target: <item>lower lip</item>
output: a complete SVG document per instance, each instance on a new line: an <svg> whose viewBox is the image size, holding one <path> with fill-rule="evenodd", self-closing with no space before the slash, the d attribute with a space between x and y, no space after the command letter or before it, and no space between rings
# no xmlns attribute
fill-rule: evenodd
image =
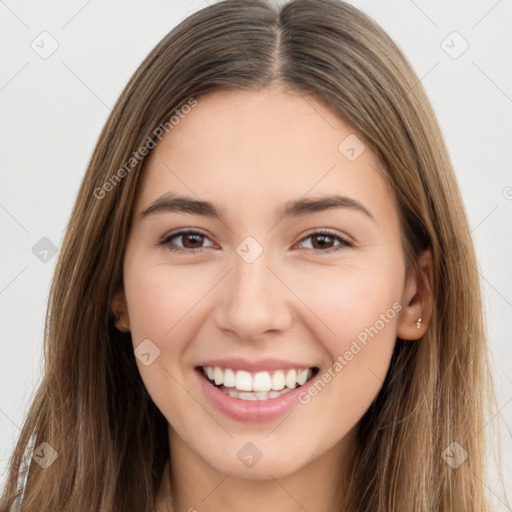
<svg viewBox="0 0 512 512"><path fill-rule="evenodd" d="M238 421L249 422L264 422L273 420L282 416L292 410L295 405L299 404L298 397L299 393L306 391L309 386L313 383L314 377L303 385L279 397L263 400L245 400L229 396L219 389L208 380L201 370L195 370L198 376L200 383L204 392L214 406L221 412L227 416Z"/></svg>

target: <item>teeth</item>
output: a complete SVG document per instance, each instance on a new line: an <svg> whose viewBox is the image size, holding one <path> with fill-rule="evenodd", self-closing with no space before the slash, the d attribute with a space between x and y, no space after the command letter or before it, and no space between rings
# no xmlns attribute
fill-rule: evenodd
<svg viewBox="0 0 512 512"><path fill-rule="evenodd" d="M297 371L293 369L289 370L286 376L286 386L289 388L294 388L296 387L297 379Z"/></svg>
<svg viewBox="0 0 512 512"><path fill-rule="evenodd" d="M236 380L234 371L230 369L226 369L224 372L223 381L223 385L227 387L235 387Z"/></svg>
<svg viewBox="0 0 512 512"><path fill-rule="evenodd" d="M252 377L250 373L246 371L241 370L236 372L235 381L235 389L242 391L252 391Z"/></svg>
<svg viewBox="0 0 512 512"><path fill-rule="evenodd" d="M306 369L302 370L300 370L297 374L297 383L300 385L302 385L307 381L308 377L308 370Z"/></svg>
<svg viewBox="0 0 512 512"><path fill-rule="evenodd" d="M282 370L278 370L273 374L272 379L272 386L271 386L273 390L280 390L284 388L286 384L286 380L284 372Z"/></svg>
<svg viewBox="0 0 512 512"><path fill-rule="evenodd" d="M253 401L258 401L276 398L289 392L293 390L289 388L286 388L281 391L276 391L272 390L268 392L261 391L257 392L248 392L238 391L232 388L226 388L222 386L219 389L230 396L236 398L244 400Z"/></svg>
<svg viewBox="0 0 512 512"><path fill-rule="evenodd" d="M218 386L223 386L227 388L232 388L233 393L242 392L246 392L250 393L251 398L243 398L249 400L264 400L268 398L273 398L281 394L275 395L274 393L282 390L289 391L303 384L312 376L312 369L300 369L278 370L271 373L266 371L262 371L252 374L249 372L242 370L235 371L229 368L224 369L220 367L203 367L203 371L210 381L214 382ZM230 396L233 396L230 389L229 392ZM245 393L238 393L238 397Z"/></svg>
<svg viewBox="0 0 512 512"><path fill-rule="evenodd" d="M268 372L259 372L254 375L252 385L253 392L254 391L262 392L272 390L271 378Z"/></svg>
<svg viewBox="0 0 512 512"><path fill-rule="evenodd" d="M221 368L219 367L215 367L214 370L214 380L216 385L219 385L223 383L223 372Z"/></svg>

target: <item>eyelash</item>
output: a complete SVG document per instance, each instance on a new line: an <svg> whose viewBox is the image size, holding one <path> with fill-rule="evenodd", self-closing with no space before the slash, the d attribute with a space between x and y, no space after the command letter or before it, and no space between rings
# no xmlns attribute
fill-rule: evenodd
<svg viewBox="0 0 512 512"><path fill-rule="evenodd" d="M326 230L321 230L310 233L305 237L300 240L300 243L314 236L321 235L326 235L341 242L338 246L324 250L320 249L308 248L305 250L323 254L329 254L347 248L354 247L352 242L335 231L324 229ZM207 238L207 235L198 230L182 230L175 233L172 233L162 238L158 245L168 246L168 250L177 253L198 253L208 248L206 247L191 249L170 246L170 241L174 238L186 235L200 235Z"/></svg>

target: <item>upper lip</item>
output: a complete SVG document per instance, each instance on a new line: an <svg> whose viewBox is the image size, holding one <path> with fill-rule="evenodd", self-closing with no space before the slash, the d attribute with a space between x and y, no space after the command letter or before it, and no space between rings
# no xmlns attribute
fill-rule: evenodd
<svg viewBox="0 0 512 512"><path fill-rule="evenodd" d="M281 359L270 359L248 360L241 358L232 358L228 359L217 359L204 361L198 365L202 367L214 367L229 368L235 370L244 370L250 372L266 371L284 369L304 369L313 368L315 365L308 364L304 364L292 361Z"/></svg>

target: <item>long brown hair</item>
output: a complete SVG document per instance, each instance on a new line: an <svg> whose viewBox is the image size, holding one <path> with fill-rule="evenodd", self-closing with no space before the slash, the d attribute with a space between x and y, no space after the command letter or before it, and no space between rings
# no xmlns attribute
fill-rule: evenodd
<svg viewBox="0 0 512 512"><path fill-rule="evenodd" d="M43 377L25 421L11 463L1 511L11 510L21 472L28 470L22 509L26 512L98 511L123 512L154 511L155 497L169 453L167 421L149 397L138 372L129 335L115 330L110 305L114 290L122 283L122 264L136 190L145 158L132 160L162 124L170 131L169 120L177 108L216 89L258 90L275 81L301 94L313 94L339 114L378 156L397 201L407 267L416 269L419 252L430 247L433 257L433 314L427 333L417 342L397 341L388 375L378 396L360 422L356 461L346 493L349 509L371 512L409 511L484 512L489 510L484 490L484 430L486 408L491 401L485 334L476 259L464 206L437 121L421 83L399 48L375 22L352 6L337 0L293 0L278 8L263 1L228 0L206 7L187 18L160 41L138 68L120 96L101 133L82 182L60 252L50 294L45 331L45 364ZM33 432L36 447L46 441L59 455L46 470L32 460L22 459ZM444 461L441 454L455 441L470 455L456 470Z"/></svg>

